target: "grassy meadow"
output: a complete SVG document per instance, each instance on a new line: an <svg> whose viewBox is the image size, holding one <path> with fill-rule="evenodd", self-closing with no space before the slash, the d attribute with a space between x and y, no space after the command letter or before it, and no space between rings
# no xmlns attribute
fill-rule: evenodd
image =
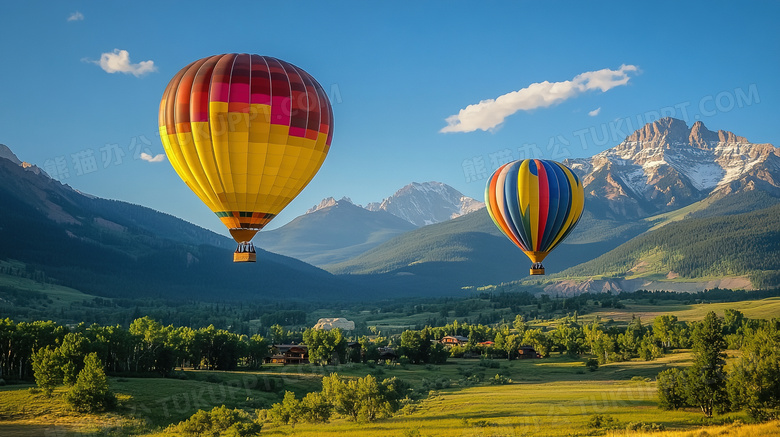
<svg viewBox="0 0 780 437"><path fill-rule="evenodd" d="M294 391L298 397L320 389L319 378L334 371L343 376L359 377L371 373L379 379L396 376L407 381L424 393L422 401L406 407L394 417L365 424L334 418L327 424L265 425L261 435L328 436L568 436L611 435L640 435L624 431L629 423L659 424L670 430L691 430L706 424L701 413L695 410L663 411L657 408L655 376L665 368L688 365L690 352L677 352L653 361L633 361L607 364L592 372L583 367L584 360L555 355L548 359L482 362L478 360L452 359L443 365L376 365L350 364L338 366L266 366L255 372L177 371L178 378L111 378L111 387L118 395L121 404L116 411L105 415L84 415L71 412L62 401L63 388L58 389L50 399L30 386L0 386L0 436L58 435L129 435L162 436L171 435L165 427L183 420L199 409L207 410L220 405L252 411L267 408L280 401L285 390ZM588 427L591 417L597 413L615 420L621 432ZM504 385L491 385L485 382L473 383L475 376L486 382L498 373L513 381ZM742 412L714 418L715 424L747 419Z"/></svg>
<svg viewBox="0 0 780 437"><path fill-rule="evenodd" d="M707 421L698 410L662 411L657 406L656 375L667 368L689 366L693 354L677 349L654 361L633 360L602 365L593 373L584 366L585 358L573 358L555 353L550 358L535 360L507 360L449 359L445 365L377 364L350 364L320 367L313 365L292 366L266 365L256 371L176 370L170 378L110 377L110 386L119 398L119 407L109 414L77 414L66 406L63 387L59 387L50 399L30 384L0 386L0 436L48 436L125 435L164 436L172 434L169 428L199 411L223 405L254 413L282 400L285 390L293 391L298 398L321 388L320 377L336 372L345 377L362 377L370 373L380 380L395 376L409 383L419 394L420 400L403 408L395 416L370 423L355 423L335 416L326 424L275 425L266 422L260 435L318 437L383 436L585 436L598 435L615 436L702 437L710 435L753 436L779 435L780 422L752 425L744 412L729 413ZM681 321L699 321L711 310L722 316L726 308L739 310L748 318L780 318L780 296L758 300L720 303L686 303L674 300L623 299L623 308L602 308L590 303L578 317L582 324L597 318L625 325L636 315L648 326L658 314L675 314ZM447 312L426 303L424 309L413 314L390 311L344 311L337 313L326 309L314 311L314 317L341 316L383 331L418 325L431 318L465 321L484 311L494 311L512 321L515 312L509 308L487 307L485 300L469 299L469 312L463 316L456 308ZM76 292L51 288L45 293L51 298L62 292L59 305L82 298ZM667 431L650 433L626 430L632 424L662 426ZM611 420L613 429L589 427L596 414ZM510 384L492 385L490 381L496 374L512 380ZM555 320L529 320L531 327L555 325ZM727 351L732 360L740 351Z"/></svg>

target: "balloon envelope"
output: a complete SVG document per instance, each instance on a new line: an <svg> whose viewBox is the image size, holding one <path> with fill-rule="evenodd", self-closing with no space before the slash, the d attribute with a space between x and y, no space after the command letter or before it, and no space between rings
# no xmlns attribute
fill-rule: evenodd
<svg viewBox="0 0 780 437"><path fill-rule="evenodd" d="M330 147L333 130L333 114L327 95L317 81L303 70L287 62L271 57L246 54L223 54L200 59L185 67L174 76L164 92L159 108L159 125L161 138L166 154L177 173L195 194L220 218L238 243L247 242L270 221L308 184L323 163Z"/></svg>
<svg viewBox="0 0 780 437"><path fill-rule="evenodd" d="M534 159L527 159L508 163L498 168L486 183L485 200L488 213L498 228L536 264L541 262L557 245L561 243L576 225L583 211L584 203L584 192L581 180L566 166L554 161Z"/></svg>

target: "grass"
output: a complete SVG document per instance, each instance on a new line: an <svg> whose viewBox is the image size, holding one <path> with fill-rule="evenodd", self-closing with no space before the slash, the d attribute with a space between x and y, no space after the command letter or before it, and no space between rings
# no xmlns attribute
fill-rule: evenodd
<svg viewBox="0 0 780 437"><path fill-rule="evenodd" d="M0 386L0 435L5 437L14 436L37 436L46 435L63 436L68 435L72 432L94 433L109 429L141 432L146 427L145 423L119 413L97 414L88 414L78 413L70 409L63 399L66 389L62 387L58 388L51 397L45 396L41 391L34 389L32 385ZM119 395L120 400L126 400L126 396Z"/></svg>
<svg viewBox="0 0 780 437"><path fill-rule="evenodd" d="M618 432L612 432L606 435L610 437L619 437L629 435L633 437L704 437L726 435L732 437L775 437L780 435L780 421L772 421L772 422L757 424L751 424L735 423L727 425L704 427L693 430L683 431L673 431L649 433L642 432L636 433L628 433L624 431Z"/></svg>
<svg viewBox="0 0 780 437"><path fill-rule="evenodd" d="M293 391L299 399L309 392L320 390L320 378L333 372L348 377L361 377L370 373L380 380L395 376L410 383L425 398L394 417L365 425L335 418L325 425L299 424L294 427L265 424L261 435L328 436L340 437L359 436L575 436L608 435L613 437L645 434L587 428L588 422L593 414L609 415L617 421L622 430L631 422L657 423L675 431L651 434L660 437L702 437L719 433L737 436L777 435L778 424L711 426L702 431L703 417L698 410L662 411L657 408L655 377L658 373L671 367L685 367L691 362L689 351L676 351L659 359L647 362L638 360L604 365L592 373L584 367L585 358L573 359L564 355L541 360L489 361L450 359L445 365L372 365L352 364L322 367L314 365L294 366L267 365L256 371L176 371L176 378L111 378L111 388L119 397L120 407L112 413L97 415L76 414L63 401L64 388L60 387L50 399L26 385L0 387L0 436L23 436L87 434L165 436L167 426L186 419L199 409L207 410L220 405L250 411L267 408L281 400L285 390ZM579 317L581 323L598 317L627 323L636 314L648 325L656 315L671 313L686 321L700 320L711 310L722 316L726 308L738 309L750 318L780 317L780 296L763 300L689 305L674 301L643 302L625 301L623 309L601 309ZM406 324L395 312L378 315L365 312L362 317L377 322ZM486 382L499 373L513 382L506 385L473 384L474 376ZM716 417L716 422L746 420L746 414L739 412Z"/></svg>
<svg viewBox="0 0 780 437"><path fill-rule="evenodd" d="M67 307L74 303L81 302L94 299L94 296L88 295L72 288L53 284L39 282L34 280L13 275L4 274L0 274L0 287L6 287L19 290L33 291L42 293L52 300L52 305L56 307ZM25 264L15 261L0 261L0 266L5 267L10 267L22 270L25 270Z"/></svg>
<svg viewBox="0 0 780 437"><path fill-rule="evenodd" d="M428 393L424 400L394 417L367 424L349 422L342 418L335 418L328 424L299 424L294 427L265 424L262 435L329 436L340 437L361 436L570 436L603 435L604 431L588 429L586 425L593 414L610 415L624 427L631 422L659 423L670 429L692 429L702 424L702 414L697 411L662 411L657 408L655 378L659 372L670 367L688 365L692 355L684 350L650 362L638 360L604 365L594 372L586 370L581 359L573 359L563 355L541 360L492 361L489 365L481 365L479 360L452 359L443 365L375 365L349 364L335 367L301 366L265 366L258 372L185 371L187 379L111 378L111 387L120 397L120 407L113 413L102 415L83 415L72 412L62 401L63 388L58 389L52 399L31 391L28 386L9 386L0 388L0 435L42 435L41 430L54 430L109 433L124 435L140 433L147 436L165 436L165 426L184 420L198 409L208 410L217 405L252 410L266 408L281 400L284 390L294 391L300 399L306 392L320 390L319 378L334 371L344 376L357 377L372 373L379 379L397 376ZM478 375L484 382L496 374L500 374L512 379L512 383L505 385L469 384L465 376ZM719 418L745 420L744 413L733 413ZM436 383L442 384L438 390L426 391Z"/></svg>
<svg viewBox="0 0 780 437"><path fill-rule="evenodd" d="M649 232L655 230L670 223L682 220L687 214L701 210L713 203L713 199L707 198L682 208L669 212L646 218L644 220L654 225L646 232Z"/></svg>
<svg viewBox="0 0 780 437"><path fill-rule="evenodd" d="M713 311L722 318L726 309L734 309L742 312L746 317L756 319L768 319L780 317L780 297L773 297L760 300L716 303L685 304L674 301L660 302L656 304L636 303L625 303L625 308L617 309L611 308L594 311L579 317L582 322L589 322L598 317L605 321L611 319L617 322L630 322L633 316L640 317L644 324L650 324L654 318L660 315L673 313L682 321L695 321L702 320L708 312Z"/></svg>

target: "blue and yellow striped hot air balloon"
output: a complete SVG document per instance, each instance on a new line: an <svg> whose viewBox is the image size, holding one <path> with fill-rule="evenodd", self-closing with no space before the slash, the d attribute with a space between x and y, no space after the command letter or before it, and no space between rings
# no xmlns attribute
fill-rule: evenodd
<svg viewBox="0 0 780 437"><path fill-rule="evenodd" d="M543 259L573 230L580 218L584 207L584 189L581 181L568 167L555 161L534 159L526 159L508 163L498 168L490 178L486 186L485 201L489 215L500 230L532 260L533 264L530 275L544 275Z"/></svg>

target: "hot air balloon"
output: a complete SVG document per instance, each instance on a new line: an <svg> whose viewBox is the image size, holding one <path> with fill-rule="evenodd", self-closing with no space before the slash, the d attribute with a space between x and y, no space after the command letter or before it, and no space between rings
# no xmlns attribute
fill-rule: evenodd
<svg viewBox="0 0 780 437"><path fill-rule="evenodd" d="M254 262L257 258L251 239L303 190L320 168L329 150L333 132L333 113L328 97L318 82L302 69L276 58L251 54L223 54L200 59L181 69L168 84L160 103L159 116L160 135L167 157L177 173L186 184L220 219L238 244L234 257L234 262Z"/></svg>
<svg viewBox="0 0 780 437"><path fill-rule="evenodd" d="M584 206L584 192L582 182L568 167L555 161L534 159L526 159L508 163L498 168L486 183L485 200L488 213L498 228L532 260L533 264L530 270L531 275L544 275L543 259L573 230L582 214Z"/></svg>

